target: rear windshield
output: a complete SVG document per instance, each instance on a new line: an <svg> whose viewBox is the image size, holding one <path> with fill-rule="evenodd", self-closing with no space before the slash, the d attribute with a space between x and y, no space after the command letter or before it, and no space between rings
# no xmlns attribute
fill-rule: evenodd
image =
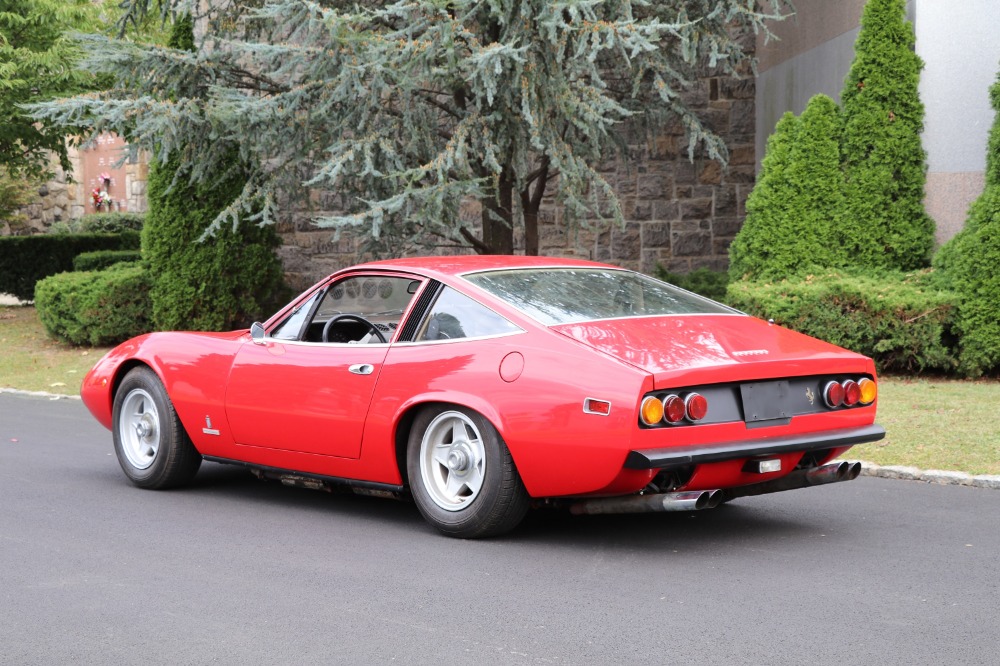
<svg viewBox="0 0 1000 666"><path fill-rule="evenodd" d="M465 275L466 280L500 298L543 324L554 325L624 317L687 314L736 314L736 310L644 275L625 270L590 268L544 268L489 271Z"/></svg>

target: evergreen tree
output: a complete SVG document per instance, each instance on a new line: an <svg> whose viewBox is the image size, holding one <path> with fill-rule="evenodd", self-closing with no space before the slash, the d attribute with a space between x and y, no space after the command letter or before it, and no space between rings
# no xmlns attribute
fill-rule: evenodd
<svg viewBox="0 0 1000 666"><path fill-rule="evenodd" d="M253 167L241 196L216 219L216 227L264 202L260 219L270 223L280 201L308 199L301 187L326 189L344 197L345 213L318 221L339 228L362 225L374 235L472 247L481 252L512 252L514 229L523 227L527 253L537 253L537 215L544 195L554 192L569 215L580 221L600 216L606 209L621 223L620 204L598 168L616 153L627 158L628 130L649 135L668 122L679 123L688 133L690 151L725 160L725 146L697 117L684 96L702 66L734 74L747 71L742 36L766 29L766 21L779 16L787 0L668 0L652 3L635 0L450 0L348 1L266 0L250 4L208 0L199 5L206 13L208 44L195 54L119 42L94 42L90 62L120 76L116 91L38 110L40 118L125 132L133 144L177 156L183 169L199 182L227 168L225 151L187 148L218 145L220 137L240 147L242 162ZM481 203L481 221L473 226L459 218L459 204L471 198ZM126 17L134 21L150 6L150 0L126 0Z"/></svg>
<svg viewBox="0 0 1000 666"><path fill-rule="evenodd" d="M963 230L942 247L934 258L935 268L943 274L947 285L961 296L956 326L960 335L960 369L972 377L1000 368L1000 272L996 269L1000 262L1000 74L997 81L990 88L990 99L996 115L989 137L986 159L985 187L983 193L970 207L969 215Z"/></svg>
<svg viewBox="0 0 1000 666"><path fill-rule="evenodd" d="M926 266L933 246L934 224L923 208L926 160L920 137L923 126L924 108L918 97L919 74L924 64L914 50L915 37L912 24L905 19L905 0L869 0L864 9L853 61L841 97L844 125L842 150L845 168L848 214L844 220L845 228L854 243L849 253L854 263L864 266L910 270Z"/></svg>
<svg viewBox="0 0 1000 666"><path fill-rule="evenodd" d="M51 152L59 156L63 170L70 171L64 138L67 130L50 122L38 122L19 105L79 93L94 84L93 74L75 67L82 53L67 35L68 31L92 29L97 26L98 9L91 0L0 0L0 119L0 164L14 177L25 175L39 178L48 171Z"/></svg>
<svg viewBox="0 0 1000 666"><path fill-rule="evenodd" d="M152 278L153 323L159 329L225 330L245 325L261 314L263 303L273 297L281 282L281 265L275 253L279 241L273 228L242 224L224 225L207 243L202 236L213 219L242 192L245 177L239 167L238 154L230 149L231 166L217 178L191 183L178 153L151 166L148 183L149 212L142 232L142 252ZM170 48L182 50L193 48L192 20L186 16L177 20L170 37ZM192 151L206 146L191 146Z"/></svg>
<svg viewBox="0 0 1000 666"><path fill-rule="evenodd" d="M777 123L774 131L768 138L765 153L755 185L746 201L746 218L740 230L729 248L730 264L729 272L732 280L753 279L767 272L774 258L772 250L782 240L777 237L787 217L787 211L790 206L792 187L788 172L791 165L792 153L798 130L798 117L787 111Z"/></svg>
<svg viewBox="0 0 1000 666"><path fill-rule="evenodd" d="M812 267L842 266L845 262L841 224L843 216L843 187L839 148L840 120L837 104L825 94L811 98L800 119L787 112L777 125L775 132L769 139L759 178L747 202L747 218L730 249L732 279L772 279L784 277Z"/></svg>

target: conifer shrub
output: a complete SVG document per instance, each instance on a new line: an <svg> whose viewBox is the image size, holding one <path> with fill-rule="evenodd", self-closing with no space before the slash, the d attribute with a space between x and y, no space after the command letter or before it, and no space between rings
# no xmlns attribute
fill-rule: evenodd
<svg viewBox="0 0 1000 666"><path fill-rule="evenodd" d="M941 275L943 284L953 289L961 298L955 327L960 336L960 371L969 376L977 376L1000 369L1000 237L1000 74L990 90L991 104L997 113L989 137L986 160L986 181L983 193L972 205L964 228L941 248L934 258L934 266Z"/></svg>
<svg viewBox="0 0 1000 666"><path fill-rule="evenodd" d="M872 357L880 372L890 371L911 373L925 371L950 372L957 366L951 332L956 315L955 294L935 286L928 271L909 273L864 271L857 269L838 269L777 281L741 280L730 284L727 297L730 305L760 318L773 319L775 323Z"/></svg>
<svg viewBox="0 0 1000 666"><path fill-rule="evenodd" d="M103 250L99 251L87 252L77 255L73 260L73 271L94 271L106 268L122 262L138 262L141 258L141 252L138 250Z"/></svg>
<svg viewBox="0 0 1000 666"><path fill-rule="evenodd" d="M148 184L150 208L142 238L142 251L154 282L152 293L154 323L158 329L225 330L246 325L261 315L281 287L282 269L275 250L280 241L273 228L242 224L236 227L224 226L213 235L203 239L203 234L214 219L241 191L244 181L236 174L217 184L189 184L184 176L175 177L177 163L172 159L165 164L151 166Z"/></svg>
<svg viewBox="0 0 1000 666"><path fill-rule="evenodd" d="M734 279L746 278L771 279L787 276L814 267L843 266L847 260L841 236L844 204L839 142L841 123L837 104L826 95L815 95L798 119L788 113L781 119L768 143L760 177L747 202L747 218L730 249L731 273Z"/></svg>
<svg viewBox="0 0 1000 666"><path fill-rule="evenodd" d="M861 28L855 44L855 58L849 71L841 97L843 123L842 146L845 174L847 216L843 219L849 255L855 265L908 271L928 266L934 240L934 224L923 208L926 167L926 155L921 143L924 109L918 95L919 74L924 64L914 50L915 38L913 26L905 17L905 0L868 0L861 17Z"/></svg>
<svg viewBox="0 0 1000 666"><path fill-rule="evenodd" d="M108 269L100 271L68 272L50 276L38 282L35 293L35 304L40 320L48 333L56 339L76 345L102 346L116 344L129 338L152 330L150 290L151 284L148 272L139 263L120 263Z"/></svg>
<svg viewBox="0 0 1000 666"><path fill-rule="evenodd" d="M729 277L728 273L719 271L713 271L707 268L700 268L684 274L669 272L661 265L657 265L655 274L657 278L710 299L721 302L725 301Z"/></svg>

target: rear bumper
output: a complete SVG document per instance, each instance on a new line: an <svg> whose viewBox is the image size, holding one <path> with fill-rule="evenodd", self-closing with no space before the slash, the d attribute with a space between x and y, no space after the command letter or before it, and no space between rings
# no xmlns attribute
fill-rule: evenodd
<svg viewBox="0 0 1000 666"><path fill-rule="evenodd" d="M817 432L805 434L707 445L629 451L624 468L636 470L665 469L745 458L801 451L805 452L845 447L882 440L885 436L885 429L876 424L866 426Z"/></svg>

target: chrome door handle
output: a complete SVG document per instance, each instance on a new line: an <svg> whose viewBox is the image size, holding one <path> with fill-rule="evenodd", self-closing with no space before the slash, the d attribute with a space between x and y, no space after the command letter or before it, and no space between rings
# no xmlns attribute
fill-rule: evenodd
<svg viewBox="0 0 1000 666"><path fill-rule="evenodd" d="M349 372L360 375L370 375L374 370L374 366L370 364L354 364L349 367Z"/></svg>

